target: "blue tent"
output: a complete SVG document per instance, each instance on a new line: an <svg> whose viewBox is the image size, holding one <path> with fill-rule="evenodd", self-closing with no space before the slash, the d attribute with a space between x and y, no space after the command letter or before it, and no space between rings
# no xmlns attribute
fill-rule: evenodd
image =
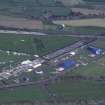
<svg viewBox="0 0 105 105"><path fill-rule="evenodd" d="M86 49L89 51L94 54L99 55L102 53L102 49L91 46L90 46Z"/></svg>
<svg viewBox="0 0 105 105"><path fill-rule="evenodd" d="M74 66L75 66L76 62L72 60L67 60L65 61L59 65L61 67L65 69L68 69Z"/></svg>

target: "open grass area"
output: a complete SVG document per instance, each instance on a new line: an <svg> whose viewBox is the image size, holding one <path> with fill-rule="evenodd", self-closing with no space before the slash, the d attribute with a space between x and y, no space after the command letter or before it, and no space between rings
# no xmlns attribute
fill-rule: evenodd
<svg viewBox="0 0 105 105"><path fill-rule="evenodd" d="M105 39L100 39L96 40L93 44L98 47L105 49Z"/></svg>
<svg viewBox="0 0 105 105"><path fill-rule="evenodd" d="M78 40L77 38L67 37L61 36L63 37L49 36L33 36L27 35L29 36L23 35L7 34L0 34L0 49L2 50L9 51L7 50L12 51L14 51L22 53L33 54L31 55L38 54L42 54L40 55L46 54L50 52L55 51L55 50L66 46L67 45L73 44L74 42Z"/></svg>
<svg viewBox="0 0 105 105"><path fill-rule="evenodd" d="M99 78L101 76L105 76L105 56L103 56L103 57L96 61L95 60L91 61L93 60L90 60L90 63L86 64L88 65L77 67L79 68L76 68L69 72L67 75L72 76L81 76L90 77ZM84 62L89 61L88 59L89 59L88 57L85 61L84 59Z"/></svg>
<svg viewBox="0 0 105 105"><path fill-rule="evenodd" d="M0 103L8 103L15 102L13 103L17 102L21 102L30 101L28 102L33 101L42 101L42 102L47 100L48 99L48 95L47 94L42 88L42 91L39 87L35 86L28 86L26 87L21 87L13 89L7 90L1 90L0 93Z"/></svg>
<svg viewBox="0 0 105 105"><path fill-rule="evenodd" d="M34 86L22 87L9 90L4 90L0 91L0 103L4 103L19 102L30 101L28 102L32 101L30 102L38 101L42 102L47 101L52 101L56 102L54 101L62 102L73 101L82 99L83 100L97 100L104 99L105 97L104 93L103 95L105 88L105 82L89 81L82 81L84 80L77 81L73 80L69 80L69 78L64 77L59 83L55 83L51 85L49 85L47 89L44 89L40 87L40 88L36 86Z"/></svg>
<svg viewBox="0 0 105 105"><path fill-rule="evenodd" d="M102 32L102 34L105 33L105 28L104 19L81 19L79 20L57 20L52 22L55 24L60 25L65 24L65 27L63 31L62 32L64 31L65 33L63 34L66 34L66 32L70 33L74 33L77 34L75 33L82 35L90 35L90 34L94 36L95 35L100 35ZM57 32L57 30L54 31Z"/></svg>
<svg viewBox="0 0 105 105"><path fill-rule="evenodd" d="M69 80L69 78L66 78L66 77L62 79L61 82L60 82L57 84L49 86L50 87L50 91L51 90L58 96L57 99L62 101L63 103L64 101L77 100L81 99L84 100L95 100L104 99L105 97L105 95L103 93L105 89L105 82L88 81L82 81L84 80L77 81L73 80Z"/></svg>
<svg viewBox="0 0 105 105"><path fill-rule="evenodd" d="M56 50L64 47L71 44L72 44L79 40L77 38L67 37L61 36L63 37L47 36L49 37L45 36L39 36L23 35L7 34L0 34L0 67L4 67L8 65L8 67L11 63L13 65L21 62L22 61L27 60L25 59L30 59L34 58L32 56L36 54L41 55L41 56L52 52Z"/></svg>
<svg viewBox="0 0 105 105"><path fill-rule="evenodd" d="M0 51L0 67L1 71L0 69L1 72L2 68L7 68L5 67L9 68L8 67L10 68L10 65L14 67L15 66L19 63L23 61L31 58L31 55L20 55L22 54L18 55L14 55L16 54L13 52L8 53L5 51Z"/></svg>
<svg viewBox="0 0 105 105"><path fill-rule="evenodd" d="M105 66L100 63L102 62L98 61L97 63L93 63L89 64L88 65L84 67L85 66L80 67L77 69L76 69L70 73L70 75L74 75L75 76L80 75L90 77L96 77L105 76ZM105 56L104 59L105 61Z"/></svg>
<svg viewBox="0 0 105 105"><path fill-rule="evenodd" d="M59 21L58 19L58 21L54 21L54 23L59 24L64 24L70 26L94 26L101 27L105 27L105 19L83 19L79 20L70 20L66 21L68 20L61 21L63 20Z"/></svg>

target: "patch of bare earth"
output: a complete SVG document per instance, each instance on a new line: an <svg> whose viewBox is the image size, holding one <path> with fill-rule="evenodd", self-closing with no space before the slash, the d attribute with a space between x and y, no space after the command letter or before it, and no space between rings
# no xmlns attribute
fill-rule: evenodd
<svg viewBox="0 0 105 105"><path fill-rule="evenodd" d="M43 29L43 23L39 20L31 20L23 18L17 18L6 16L0 16L0 26L12 28L16 28L25 29Z"/></svg>

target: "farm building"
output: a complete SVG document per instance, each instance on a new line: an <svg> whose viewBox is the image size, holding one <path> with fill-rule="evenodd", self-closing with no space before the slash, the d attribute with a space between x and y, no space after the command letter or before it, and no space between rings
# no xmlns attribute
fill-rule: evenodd
<svg viewBox="0 0 105 105"><path fill-rule="evenodd" d="M63 62L64 63L59 64L60 68L67 69L74 67L76 64L77 63L73 60L67 60Z"/></svg>
<svg viewBox="0 0 105 105"><path fill-rule="evenodd" d="M102 53L102 49L91 46L90 45L87 49L87 50L96 55L100 55Z"/></svg>

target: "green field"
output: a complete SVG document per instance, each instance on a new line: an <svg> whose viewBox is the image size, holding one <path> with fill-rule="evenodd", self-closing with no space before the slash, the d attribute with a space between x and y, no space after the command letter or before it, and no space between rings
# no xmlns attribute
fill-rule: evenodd
<svg viewBox="0 0 105 105"><path fill-rule="evenodd" d="M95 63L87 64L89 65L85 67L81 67L77 69L76 69L70 73L70 75L74 75L75 76L80 75L88 77L98 77L99 78L101 76L105 76L105 65L104 67L105 63L104 65L99 64L101 63L99 62ZM105 58L104 56L104 60L105 62Z"/></svg>
<svg viewBox="0 0 105 105"><path fill-rule="evenodd" d="M83 19L79 20L58 20L53 22L56 24L64 24L68 26L79 26L77 27L81 26L79 27L83 26L81 27L85 26L98 27L105 27L105 19Z"/></svg>
<svg viewBox="0 0 105 105"><path fill-rule="evenodd" d="M93 43L95 46L105 49L105 39L99 39Z"/></svg>
<svg viewBox="0 0 105 105"><path fill-rule="evenodd" d="M45 35L45 37L41 36L43 37L38 36L40 37L33 36L27 35L29 36L23 35L7 34L0 34L0 61L1 63L5 62L5 64L0 64L0 67L5 67L5 65L16 64L24 60L33 58L33 55L37 54L42 56L43 55L50 53L58 49L66 46L73 43L78 40L77 38L67 37L62 37L64 36L60 37L59 36L57 37L53 36L49 37L51 36L46 37ZM27 54L25 55L18 55L14 54L15 52L22 53ZM10 51L9 55L8 52L8 51ZM12 62L12 63L9 62L13 61Z"/></svg>
<svg viewBox="0 0 105 105"><path fill-rule="evenodd" d="M0 103L5 103L16 102L20 101L18 102L31 101L43 101L47 100L48 96L46 92L42 89L42 91L39 87L35 86L30 86L26 87L22 87L14 89L6 90L1 90L0 93Z"/></svg>
<svg viewBox="0 0 105 105"><path fill-rule="evenodd" d="M62 79L62 81L57 84L50 86L49 86L52 91L56 93L55 94L59 95L58 96L58 100L61 100L65 102L67 101L74 100L80 100L78 99L87 100L97 100L104 99L105 97L105 95L103 94L105 90L105 82L88 81L81 81L83 80L78 81L72 80L68 80L70 79L66 77Z"/></svg>
<svg viewBox="0 0 105 105"><path fill-rule="evenodd" d="M56 29L51 32L54 33L56 34L57 33L65 34L65 35L69 33L76 33L82 35L89 35L90 34L94 36L94 35L98 34L105 33L105 28L104 19L85 19L81 20L69 20L71 21L67 20L63 20L53 21L54 24L59 25L65 24L65 28L61 31Z"/></svg>
<svg viewBox="0 0 105 105"><path fill-rule="evenodd" d="M1 0L0 3L1 1L0 6L0 14L7 15L17 16L19 17L23 16L21 17L33 18L37 18L37 19L42 16L48 12L52 13L53 15L60 16L65 16L66 14L66 16L71 12L69 8L64 7L63 4L55 2L54 0L44 0L44 2L41 0L29 0L31 1L26 0L20 1L22 0Z"/></svg>
<svg viewBox="0 0 105 105"><path fill-rule="evenodd" d="M7 67L9 67L11 65L12 66L16 66L16 65L24 60L30 59L31 57L31 55L14 55L14 52L12 52L8 54L7 53L6 51L1 51L0 54L0 67L1 69Z"/></svg>
<svg viewBox="0 0 105 105"><path fill-rule="evenodd" d="M65 77L67 78L63 78L60 82L59 80L59 83L55 83L51 85L49 85L47 89L35 86L22 87L14 89L8 90L1 90L0 93L0 103L18 102L25 102L23 101L30 102L38 101L42 102L49 101L55 102L55 101L59 102L63 102L79 100L81 99L84 100L100 100L105 98L104 92L105 90L105 82L89 81L82 81L84 80L77 81L73 80L69 80L69 78ZM52 95L53 93L54 95L54 96Z"/></svg>
<svg viewBox="0 0 105 105"><path fill-rule="evenodd" d="M78 40L77 38L67 37L61 36L63 37L55 36L40 36L42 37L38 36L34 36L28 35L29 36L23 35L7 34L0 34L0 50L9 51L7 50L12 51L14 51L22 53L32 54L33 55L38 54L43 55L56 50L58 49L74 43L75 41L79 41Z"/></svg>

